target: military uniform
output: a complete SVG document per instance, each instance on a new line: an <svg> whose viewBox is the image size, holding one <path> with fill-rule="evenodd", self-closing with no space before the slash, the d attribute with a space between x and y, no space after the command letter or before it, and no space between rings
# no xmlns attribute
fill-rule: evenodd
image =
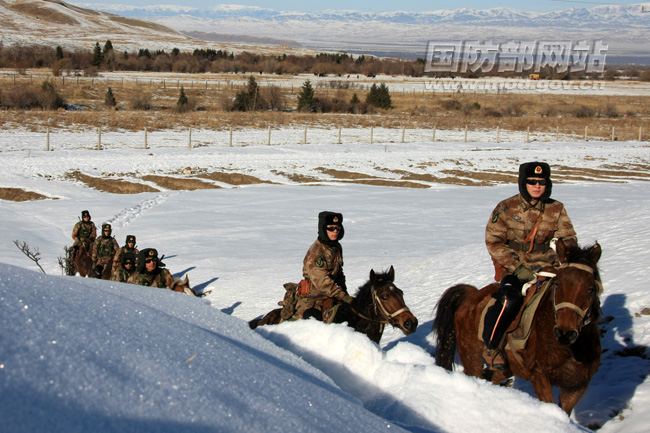
<svg viewBox="0 0 650 433"><path fill-rule="evenodd" d="M135 247L135 236L131 235L127 235L125 245L117 250L113 259L113 270L118 269L122 267L123 261L125 254L130 253L137 257L139 250ZM129 247L129 241L131 241L134 245L133 247Z"/></svg>
<svg viewBox="0 0 650 433"><path fill-rule="evenodd" d="M550 265L554 266L558 265L556 252L548 245L553 238L561 239L568 245L577 245L577 238L574 228L562 203L551 199L544 201L539 201L534 205L526 201L520 193L499 203L494 210L486 227L485 240L488 251L493 260L504 268L509 273L513 273L519 266L523 265L534 271L539 271L542 267ZM532 252L530 242L524 244L524 240L533 230L541 214L541 220L532 244Z"/></svg>
<svg viewBox="0 0 650 433"><path fill-rule="evenodd" d="M137 270L128 278L127 282L133 284L152 287L172 289L171 288L174 282L174 279L169 270L164 268L164 263L161 263L157 255L157 250L150 248L140 250L137 261ZM156 260L156 268L149 272L146 268L146 259L152 259Z"/></svg>
<svg viewBox="0 0 650 433"><path fill-rule="evenodd" d="M122 282L127 282L129 277L135 272L135 256L133 252L128 252L124 254L123 261L117 266L114 264L111 277L110 279L113 281ZM131 269L126 269L126 264L131 265Z"/></svg>
<svg viewBox="0 0 650 433"><path fill-rule="evenodd" d="M110 231L108 236L103 233L105 229L112 231L110 224L102 224L102 236L96 239L93 245L91 256L93 263L92 268L99 266L105 267L110 265L115 253L120 248L115 238L110 235Z"/></svg>
<svg viewBox="0 0 650 433"><path fill-rule="evenodd" d="M86 209L82 213L82 221L77 222L74 227L72 233L72 238L74 241L73 247L77 247L83 244L88 247L93 243L96 238L97 233L96 227L94 223L90 219L90 215ZM86 215L89 219L89 221L83 221L83 219Z"/></svg>
<svg viewBox="0 0 650 433"><path fill-rule="evenodd" d="M502 352L507 329L517 316L524 303L523 283L536 279L535 273L544 267L558 265L557 255L550 245L550 241L554 238L562 239L567 245L577 245L576 234L563 204L550 198L552 190L551 171L548 163L538 162L528 162L520 165L518 182L519 194L500 202L493 211L486 227L485 242L495 267L495 278L499 283L499 288L492 296L495 302L488 307L484 317L484 327L482 337L485 344L482 357L487 367L492 370L504 370L506 362ZM532 197L527 185L531 188L538 197Z"/></svg>
<svg viewBox="0 0 650 433"><path fill-rule="evenodd" d="M319 237L310 247L303 261L303 279L308 282L309 290L307 294L298 294L295 317L303 318L305 311L313 308L321 312L324 301L331 298L341 300L348 295L343 270L343 256L342 247L338 241L343 237L342 218L341 214L329 212L320 212L319 217ZM327 237L325 227L329 224L336 224L341 225L338 240L333 242Z"/></svg>

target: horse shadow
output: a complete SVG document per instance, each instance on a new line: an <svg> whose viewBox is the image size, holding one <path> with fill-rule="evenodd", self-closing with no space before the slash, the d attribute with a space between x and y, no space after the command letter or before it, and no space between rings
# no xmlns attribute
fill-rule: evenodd
<svg viewBox="0 0 650 433"><path fill-rule="evenodd" d="M171 275L175 278L179 278L186 274L190 271L196 269L196 267L195 266L191 266L182 271L173 274ZM172 257L171 255L170 257Z"/></svg>
<svg viewBox="0 0 650 433"><path fill-rule="evenodd" d="M200 294L204 292L204 291L210 284L219 279L219 277L215 277L205 282L198 284L192 288L196 291L196 292Z"/></svg>
<svg viewBox="0 0 650 433"><path fill-rule="evenodd" d="M599 428L606 422L616 417L628 406L638 386L642 384L648 375L650 364L646 354L648 347L636 344L633 338L633 315L625 306L627 297L623 294L613 294L608 296L602 306L603 316L600 326L601 333L602 355L600 368L592 380L591 385L574 410L574 415L577 422L590 428Z"/></svg>
<svg viewBox="0 0 650 433"><path fill-rule="evenodd" d="M234 311L241 303L240 301L236 301L232 306L221 309L220 311L226 314L231 315L235 312Z"/></svg>

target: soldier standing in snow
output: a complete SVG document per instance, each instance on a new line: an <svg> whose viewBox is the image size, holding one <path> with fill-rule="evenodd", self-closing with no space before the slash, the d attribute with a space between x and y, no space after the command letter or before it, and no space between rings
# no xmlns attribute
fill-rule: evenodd
<svg viewBox="0 0 650 433"><path fill-rule="evenodd" d="M497 300L495 304L489 308L485 316L483 338L486 345L484 349L483 358L488 368L495 370L505 369L505 362L502 352L505 332L518 314L523 302L522 288L524 283L536 279L536 273L545 266L555 266L559 265L556 253L549 244L553 238L562 239L567 246L577 246L577 237L570 219L562 203L550 198L552 189L550 165L542 162L528 162L521 165L519 169L519 193L499 203L492 213L486 228L485 242L495 267L495 279L500 282L499 290L492 296Z"/></svg>

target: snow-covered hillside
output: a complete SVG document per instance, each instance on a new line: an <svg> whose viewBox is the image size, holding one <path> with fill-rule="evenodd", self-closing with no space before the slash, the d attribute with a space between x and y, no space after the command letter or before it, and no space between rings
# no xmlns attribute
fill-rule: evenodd
<svg viewBox="0 0 650 433"><path fill-rule="evenodd" d="M644 243L650 235L650 199L646 192L650 169L650 148L640 142L448 143L283 143L271 146L169 148L154 140L147 151L134 144L98 151L82 148L95 140L94 131L68 136L66 146L45 152L19 142L0 150L0 161L4 168L0 188L19 188L41 194L47 199L22 202L0 200L0 411L3 432L46 431L192 431L405 431L418 432L519 431L570 432L603 425L601 432L647 432L650 403L648 347L650 343L650 299L644 277L650 254ZM605 291L601 300L604 314L602 366L569 420L556 406L538 402L527 382L516 379L514 388L502 388L435 367L429 353L435 350L430 332L434 305L446 287L459 282L481 285L491 281L492 267L483 242L484 227L496 202L517 192L513 176L522 161L547 160L555 171L554 197L564 202L584 246L598 240L604 250L600 265ZM346 232L343 244L348 285L353 288L366 282L369 271L396 267L396 281L421 326L410 337L388 328L379 346L341 326L307 321L250 331L245 322L275 307L284 294L282 283L299 280L304 253L316 236L317 213L323 209L343 212ZM120 245L127 234L136 234L139 248L157 247L174 276L188 275L195 290L212 292L203 298L121 284L62 276L57 262L82 209L89 209L95 223L111 222ZM97 178L108 177L155 187L157 192L126 194L105 193L68 174L77 170ZM222 188L190 191L166 189L160 178L193 179ZM246 174L272 183L239 185L198 176L217 172ZM412 173L424 189L362 184L377 177L398 179ZM45 275L11 241L24 241L40 252ZM489 186L459 186L453 180L492 175L502 180Z"/></svg>

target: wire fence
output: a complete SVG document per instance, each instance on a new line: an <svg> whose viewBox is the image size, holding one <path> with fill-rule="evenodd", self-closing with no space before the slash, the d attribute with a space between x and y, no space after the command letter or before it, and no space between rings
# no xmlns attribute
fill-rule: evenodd
<svg viewBox="0 0 650 433"><path fill-rule="evenodd" d="M618 131L612 126L611 137L590 137L588 127L583 131L576 131L572 134L560 133L559 129L548 131L518 131L495 129L471 130L467 127L453 130L393 128L370 127L364 128L311 128L307 127L285 128L274 128L270 126L264 129L240 128L226 128L218 130L195 129L152 131L145 130L136 132L116 131L103 131L101 127L79 132L71 132L67 130L49 129L44 132L26 132L18 130L7 130L0 132L0 151L47 151L81 149L135 149L180 148L253 146L358 144L391 144L451 142L478 143L519 143L585 141L618 141ZM644 141L644 132L641 126L638 130L638 141Z"/></svg>

